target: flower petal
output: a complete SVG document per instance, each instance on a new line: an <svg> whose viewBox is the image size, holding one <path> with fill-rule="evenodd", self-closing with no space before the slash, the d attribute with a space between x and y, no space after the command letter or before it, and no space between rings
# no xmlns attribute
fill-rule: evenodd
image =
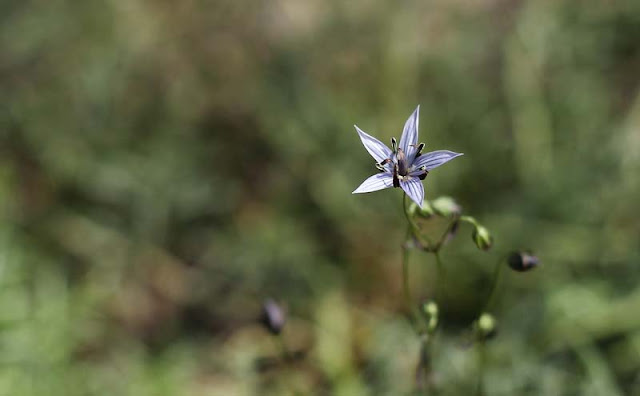
<svg viewBox="0 0 640 396"><path fill-rule="evenodd" d="M372 192L388 188L393 186L393 176L388 173L378 173L366 179L352 194Z"/></svg>
<svg viewBox="0 0 640 396"><path fill-rule="evenodd" d="M418 105L417 107L405 123L400 141L399 146L404 151L407 158L409 164L411 164L413 160L417 150L418 135L419 113L420 106Z"/></svg>
<svg viewBox="0 0 640 396"><path fill-rule="evenodd" d="M375 160L379 163L386 159L391 157L392 151L384 144L377 139L371 136L365 132L361 130L358 126L354 125L354 126L358 133L363 144L366 149Z"/></svg>
<svg viewBox="0 0 640 396"><path fill-rule="evenodd" d="M400 186L409 197L421 208L424 198L424 188L420 179L418 178L411 178L405 181L400 181Z"/></svg>
<svg viewBox="0 0 640 396"><path fill-rule="evenodd" d="M439 150L437 151L429 152L421 155L414 161L413 166L419 168L423 166L429 171L459 156L463 155L462 153L458 153L446 150Z"/></svg>

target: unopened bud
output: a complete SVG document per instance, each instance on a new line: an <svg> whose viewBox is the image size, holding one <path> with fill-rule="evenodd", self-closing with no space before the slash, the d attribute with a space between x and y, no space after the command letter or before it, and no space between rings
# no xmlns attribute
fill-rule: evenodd
<svg viewBox="0 0 640 396"><path fill-rule="evenodd" d="M419 209L418 205L414 202L412 201L409 206L407 210L407 213L409 217L414 217L419 210Z"/></svg>
<svg viewBox="0 0 640 396"><path fill-rule="evenodd" d="M492 338L496 335L497 331L497 324L495 318L491 314L487 313L483 313L478 319L475 324L474 328L478 337L482 340L486 340Z"/></svg>
<svg viewBox="0 0 640 396"><path fill-rule="evenodd" d="M520 272L525 272L530 270L534 268L538 265L539 261L538 257L535 256L528 252L512 252L508 258L508 265L514 270Z"/></svg>
<svg viewBox="0 0 640 396"><path fill-rule="evenodd" d="M482 250L486 251L490 249L493 244L493 239L488 230L488 229L480 225L476 225L472 234L472 238L477 247Z"/></svg>
<svg viewBox="0 0 640 396"><path fill-rule="evenodd" d="M418 205L414 203L411 204L410 209L413 207L413 212L410 213L412 214L416 214L424 218L429 218L434 215L434 211L429 201L428 200L424 200L422 206L423 207L418 207Z"/></svg>
<svg viewBox="0 0 640 396"><path fill-rule="evenodd" d="M422 306L422 312L425 317L427 321L427 329L429 333L433 333L437 327L438 323L439 312L438 305L433 301L426 301Z"/></svg>
<svg viewBox="0 0 640 396"><path fill-rule="evenodd" d="M462 210L461 206L457 204L453 198L444 196L431 201L431 205L436 214L441 216L448 217L454 215L459 215Z"/></svg>
<svg viewBox="0 0 640 396"><path fill-rule="evenodd" d="M262 309L261 322L271 334L276 335L280 334L284 325L286 321L286 316L285 312L276 302L271 299L267 299L264 303Z"/></svg>

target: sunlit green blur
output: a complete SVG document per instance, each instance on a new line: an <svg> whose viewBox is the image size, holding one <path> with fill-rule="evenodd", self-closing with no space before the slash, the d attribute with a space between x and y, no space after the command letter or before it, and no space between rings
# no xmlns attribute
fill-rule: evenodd
<svg viewBox="0 0 640 396"><path fill-rule="evenodd" d="M399 188L355 196L350 193L376 169L353 128L354 124L385 142L401 133L406 118L420 104L420 136L429 150L448 149L466 154L431 172L424 182L427 199L449 196L490 231L494 243L488 253L475 248L471 225L461 224L455 239L440 253L445 271L437 278L434 256L412 251L409 267L414 304L438 297L439 327L432 357L431 387L443 395L470 395L477 388L480 356L471 331L491 291L494 266L514 250L530 251L540 259L538 267L528 272L503 271L492 310L498 333L485 343L483 377L485 395L640 395L640 4L637 0L434 1L240 0L143 1L139 0L30 1L6 0L0 6L0 395L406 395L415 389L420 343L407 320L399 253L406 228ZM270 298L282 305L288 319L279 337L260 325L262 303ZM428 232L439 233L447 224L435 218L423 223Z"/></svg>

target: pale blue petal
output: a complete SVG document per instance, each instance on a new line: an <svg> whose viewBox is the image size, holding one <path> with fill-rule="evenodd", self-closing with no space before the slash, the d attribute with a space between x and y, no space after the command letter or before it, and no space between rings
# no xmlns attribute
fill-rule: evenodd
<svg viewBox="0 0 640 396"><path fill-rule="evenodd" d="M405 124L403 130L400 140L399 146L404 152L410 165L413 160L417 150L418 134L419 116L419 112L420 106L418 105L417 107L408 119Z"/></svg>
<svg viewBox="0 0 640 396"><path fill-rule="evenodd" d="M393 176L388 173L379 173L372 176L365 180L352 194L372 192L380 190L394 186L393 185Z"/></svg>
<svg viewBox="0 0 640 396"><path fill-rule="evenodd" d="M464 155L461 153L456 153L451 151L445 150L439 150L437 151L429 152L421 155L414 161L413 166L416 168L425 167L429 171L459 156Z"/></svg>
<svg viewBox="0 0 640 396"><path fill-rule="evenodd" d="M409 197L421 208L424 198L424 188L420 179L418 178L412 178L405 181L400 181L400 186Z"/></svg>
<svg viewBox="0 0 640 396"><path fill-rule="evenodd" d="M361 130L358 126L354 125L354 126L358 133L365 148L375 160L379 163L386 159L391 157L392 151L384 144L377 139L371 136L365 132Z"/></svg>

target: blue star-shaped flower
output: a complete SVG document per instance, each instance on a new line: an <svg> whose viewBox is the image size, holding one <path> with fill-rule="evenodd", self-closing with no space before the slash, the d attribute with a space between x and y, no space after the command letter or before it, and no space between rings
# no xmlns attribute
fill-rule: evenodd
<svg viewBox="0 0 640 396"><path fill-rule="evenodd" d="M385 144L361 130L358 126L354 125L366 149L377 162L376 166L381 172L366 179L353 193L366 193L392 187L401 187L408 196L421 207L424 197L424 188L421 182L431 170L463 154L445 150L440 150L422 154L421 152L424 147L424 143L418 143L419 105L406 122L398 146L395 138L391 139L392 149L388 148Z"/></svg>

